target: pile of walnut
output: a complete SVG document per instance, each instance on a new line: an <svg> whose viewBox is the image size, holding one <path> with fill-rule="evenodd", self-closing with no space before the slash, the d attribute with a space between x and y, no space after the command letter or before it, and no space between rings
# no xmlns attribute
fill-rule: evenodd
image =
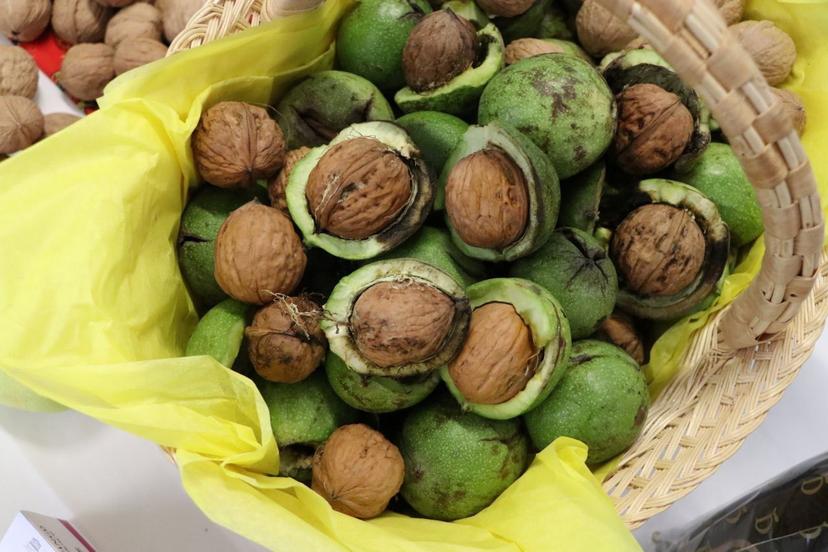
<svg viewBox="0 0 828 552"><path fill-rule="evenodd" d="M102 95L104 87L119 74L165 57L169 43L182 31L190 18L207 0L4 0L0 5L0 32L16 44L35 41L50 28L61 42L69 47L57 78L58 84L72 97L82 102L93 102ZM67 114L42 115L35 102L38 72L34 61L22 48L0 47L0 155L7 155L23 149L71 124L78 118Z"/></svg>

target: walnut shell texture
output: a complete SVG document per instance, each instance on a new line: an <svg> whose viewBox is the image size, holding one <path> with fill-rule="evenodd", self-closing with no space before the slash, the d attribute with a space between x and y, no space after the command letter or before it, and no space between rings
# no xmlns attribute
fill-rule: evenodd
<svg viewBox="0 0 828 552"><path fill-rule="evenodd" d="M404 47L402 60L406 84L416 92L423 92L437 88L447 83L471 67L477 55L479 43L475 28L471 22L449 10L438 10L422 18L412 30Z"/></svg>
<svg viewBox="0 0 828 552"><path fill-rule="evenodd" d="M507 401L523 390L536 371L538 356L530 329L511 304L494 302L483 305L473 310L468 336L459 354L449 365L449 371L454 384L467 400L481 404L499 404Z"/></svg>
<svg viewBox="0 0 828 552"><path fill-rule="evenodd" d="M628 289L635 293L650 296L666 296L673 295L683 290L695 280L703 265L706 249L705 237L700 227L686 210L665 204L649 204L638 208L628 215L617 228L613 235L610 253Z"/></svg>
<svg viewBox="0 0 828 552"><path fill-rule="evenodd" d="M506 47L504 55L506 64L511 65L522 59L539 55L551 53L564 53L564 50L559 46L541 39L531 38L522 38L513 41Z"/></svg>
<svg viewBox="0 0 828 552"><path fill-rule="evenodd" d="M596 335L600 339L613 344L627 352L640 366L645 363L646 354L642 338L631 319L622 313L613 313L602 323Z"/></svg>
<svg viewBox="0 0 828 552"><path fill-rule="evenodd" d="M302 279L307 262L307 258L300 239L296 232L290 219L277 209L251 202L232 212L223 224L216 238L215 253L215 277L219 285L228 295L242 302L261 305L271 302L277 294L291 294Z"/></svg>
<svg viewBox="0 0 828 552"><path fill-rule="evenodd" d="M44 119L44 133L46 137L53 135L80 120L82 118L74 114L62 113L53 113L45 116Z"/></svg>
<svg viewBox="0 0 828 552"><path fill-rule="evenodd" d="M105 7L94 0L54 0L52 12L52 27L56 35L65 42L72 44L101 42L104 38L107 25L114 12L111 8Z"/></svg>
<svg viewBox="0 0 828 552"><path fill-rule="evenodd" d="M136 0L94 0L103 6L107 7L118 8L124 8L136 2Z"/></svg>
<svg viewBox="0 0 828 552"><path fill-rule="evenodd" d="M35 102L28 98L20 96L0 96L0 154L11 154L26 148L35 143L43 135L44 121L43 116Z"/></svg>
<svg viewBox="0 0 828 552"><path fill-rule="evenodd" d="M287 152L282 169L276 178L272 180L268 188L268 193L271 206L277 208L286 213L288 213L286 194L286 188L291 172L297 163L307 155L312 149L302 146Z"/></svg>
<svg viewBox="0 0 828 552"><path fill-rule="evenodd" d="M328 150L310 173L305 191L310 211L315 221L318 230L344 239L361 240L376 235L394 224L409 204L413 193L411 170L399 155L385 144L373 138L361 137L338 143Z"/></svg>
<svg viewBox="0 0 828 552"><path fill-rule="evenodd" d="M164 58L167 53L167 48L164 44L157 40L149 38L135 38L121 41L115 50L113 61L115 73L119 75L128 71L136 68Z"/></svg>
<svg viewBox="0 0 828 552"><path fill-rule="evenodd" d="M376 365L385 368L426 361L441 351L450 332L455 318L455 305L451 298L436 288L424 283L411 281L377 283L363 292L354 304L350 322L351 334L361 354Z"/></svg>
<svg viewBox="0 0 828 552"><path fill-rule="evenodd" d="M618 113L618 127L614 142L614 150L618 165L627 173L637 175L651 174L660 171L675 162L682 154L692 138L694 123L692 115L678 96L652 84L636 84L622 91L617 97Z"/></svg>
<svg viewBox="0 0 828 552"><path fill-rule="evenodd" d="M585 0L576 17L576 31L582 47L592 56L599 57L621 49L638 36L635 30L624 21L616 16L596 0Z"/></svg>
<svg viewBox="0 0 828 552"><path fill-rule="evenodd" d="M22 42L32 41L39 37L49 24L52 11L52 5L51 0L5 0L0 3L0 32L12 40Z"/></svg>
<svg viewBox="0 0 828 552"><path fill-rule="evenodd" d="M391 499L399 492L404 478L405 464L399 449L377 431L363 424L354 424L341 427L332 433L324 445L318 448L313 458L312 475L312 488L329 502L336 511L358 518L369 519L378 516L386 509Z"/></svg>
<svg viewBox="0 0 828 552"><path fill-rule="evenodd" d="M714 0L714 4L718 7L720 12L728 25L732 25L741 21L744 15L745 5L745 0Z"/></svg>
<svg viewBox="0 0 828 552"><path fill-rule="evenodd" d="M64 90L77 99L85 101L92 101L101 96L106 85L115 77L114 62L114 50L108 45L101 43L90 44L84 43L71 47L65 55L60 71L57 75L57 81Z"/></svg>
<svg viewBox="0 0 828 552"><path fill-rule="evenodd" d="M797 57L796 47L792 38L771 21L764 20L762 21L744 21L731 26L731 31L752 57L770 85L776 86L784 82L789 77Z"/></svg>
<svg viewBox="0 0 828 552"><path fill-rule="evenodd" d="M794 127L798 134L801 136L805 129L807 121L806 111L803 103L800 97L795 93L791 91L782 89L771 88L771 92L783 103L783 107L790 117Z"/></svg>
<svg viewBox="0 0 828 552"><path fill-rule="evenodd" d="M268 179L274 176L283 164L285 152L285 142L283 133L277 122L270 117L265 109L241 102L228 101L215 104L204 113L193 135L192 147L196 165L201 177L211 184L224 188L240 188L250 186L260 179Z"/></svg>
<svg viewBox="0 0 828 552"><path fill-rule="evenodd" d="M107 26L105 34L105 42L111 46L115 47L125 39L146 38L161 41L163 29L163 25L161 12L154 6L145 2L138 2L121 10L112 17Z"/></svg>
<svg viewBox="0 0 828 552"><path fill-rule="evenodd" d="M449 173L445 194L446 211L453 229L465 243L472 246L494 249L503 249L518 240L524 234L529 218L529 198L527 185L523 172L505 152L496 148L486 148L461 159Z"/></svg>
<svg viewBox="0 0 828 552"><path fill-rule="evenodd" d="M39 71L36 64L31 55L22 48L17 46L0 46L0 96L10 95L34 98L37 88Z"/></svg>
<svg viewBox="0 0 828 552"><path fill-rule="evenodd" d="M172 42L185 28L190 19L204 5L207 0L157 0L156 4L163 14L163 21L164 33L167 41Z"/></svg>
<svg viewBox="0 0 828 552"><path fill-rule="evenodd" d="M481 9L490 15L509 18L523 14L534 4L535 0L478 0L477 3Z"/></svg>
<svg viewBox="0 0 828 552"><path fill-rule="evenodd" d="M293 297L277 296L274 301L258 311L245 333L248 339L248 350L251 361L257 373L266 380L282 383L298 383L312 374L324 359L327 341L324 333L319 325L323 313L321 307L306 296Z"/></svg>

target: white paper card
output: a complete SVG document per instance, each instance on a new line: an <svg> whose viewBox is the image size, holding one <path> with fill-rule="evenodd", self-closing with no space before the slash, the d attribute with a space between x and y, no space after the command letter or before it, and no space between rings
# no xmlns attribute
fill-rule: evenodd
<svg viewBox="0 0 828 552"><path fill-rule="evenodd" d="M67 521L29 512L19 512L0 542L0 552L96 552L84 537Z"/></svg>

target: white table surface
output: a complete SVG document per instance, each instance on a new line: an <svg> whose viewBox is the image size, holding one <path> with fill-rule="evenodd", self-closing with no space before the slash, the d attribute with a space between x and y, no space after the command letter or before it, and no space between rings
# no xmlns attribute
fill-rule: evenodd
<svg viewBox="0 0 828 552"><path fill-rule="evenodd" d="M210 522L187 497L180 484L175 466L155 445L76 413L33 414L0 407L0 534L19 510L28 510L72 520L101 552L159 552L174 551L224 552L262 552L261 547ZM653 532L671 530L720 507L799 462L828 450L828 433L823 422L828 418L828 372L823 368L828 361L828 335L823 335L813 356L762 426L747 439L742 448L699 488L635 532L645 549ZM48 79L41 75L38 101L44 113L78 111ZM284 550L293 550L288 542Z"/></svg>

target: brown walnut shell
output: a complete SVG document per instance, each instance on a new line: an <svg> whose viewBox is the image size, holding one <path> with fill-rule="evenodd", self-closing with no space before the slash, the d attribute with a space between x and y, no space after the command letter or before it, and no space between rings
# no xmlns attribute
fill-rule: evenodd
<svg viewBox="0 0 828 552"><path fill-rule="evenodd" d="M380 282L365 290L354 304L350 322L351 333L359 351L364 357L379 367L386 368L426 361L441 351L454 322L455 306L451 298L433 286L413 281L397 282Z"/></svg>
<svg viewBox="0 0 828 552"><path fill-rule="evenodd" d="M195 163L202 178L211 184L224 188L241 188L250 186L260 179L271 179L283 165L285 151L285 142L283 133L277 122L270 117L265 109L241 102L228 101L215 104L204 113L193 135L192 146Z"/></svg>
<svg viewBox="0 0 828 552"><path fill-rule="evenodd" d="M448 366L453 383L468 401L480 404L499 404L507 401L517 395L534 375L537 367L537 352L530 329L511 304L494 302L483 305L473 310L468 336L459 354Z"/></svg>
<svg viewBox="0 0 828 552"><path fill-rule="evenodd" d="M613 235L610 250L612 258L628 289L635 293L648 296L666 296L673 295L685 289L696 279L703 265L706 249L705 237L700 227L686 210L665 204L649 204L638 208L628 215L617 228Z"/></svg>
<svg viewBox="0 0 828 552"><path fill-rule="evenodd" d="M524 234L529 218L529 198L527 184L523 172L505 152L496 148L487 148L474 153L462 159L452 168L447 181L445 193L445 206L452 228L465 243L475 247L502 249L517 241Z"/></svg>
<svg viewBox="0 0 828 552"><path fill-rule="evenodd" d="M216 239L215 252L215 277L221 288L230 296L240 301L253 304L267 304L278 294L291 294L300 283L307 263L307 258L300 239L296 232L290 219L280 211L257 203L251 202L232 212L222 225Z"/></svg>
<svg viewBox="0 0 828 552"><path fill-rule="evenodd" d="M163 26L161 12L154 6L145 2L138 2L120 11L112 17L107 26L105 34L105 42L115 48L121 42L128 39L145 38L161 41Z"/></svg>
<svg viewBox="0 0 828 552"><path fill-rule="evenodd" d="M762 21L744 21L731 26L730 30L751 56L770 85L776 86L784 82L789 77L797 57L796 47L792 38L771 21L764 20Z"/></svg>
<svg viewBox="0 0 828 552"><path fill-rule="evenodd" d="M509 18L518 16L526 12L535 2L535 0L478 0L477 3L481 9L489 15Z"/></svg>
<svg viewBox="0 0 828 552"><path fill-rule="evenodd" d="M743 17L745 8L745 0L714 0L714 4L718 7L720 12L728 25L732 25L741 21Z"/></svg>
<svg viewBox="0 0 828 552"><path fill-rule="evenodd" d="M52 5L51 0L5 0L0 3L0 33L12 40L20 42L27 42L32 41L39 37L49 24L52 11Z"/></svg>
<svg viewBox="0 0 828 552"><path fill-rule="evenodd" d="M791 91L782 89L771 88L771 92L782 102L784 108L791 120L795 130L800 136L804 132L807 121L806 111L803 103L800 97L795 93Z"/></svg>
<svg viewBox="0 0 828 552"><path fill-rule="evenodd" d="M312 477L312 488L329 502L334 509L344 514L363 519L375 518L386 509L390 501L400 490L404 477L405 465L400 450L380 433L363 424L354 424L341 427L332 433L326 442L318 448L313 458Z"/></svg>
<svg viewBox="0 0 828 552"><path fill-rule="evenodd" d="M257 312L250 326L245 331L248 341L248 350L251 361L257 373L265 380L282 383L298 383L312 374L324 359L327 341L324 333L320 327L323 312L320 306L306 296L293 297L277 296L274 301Z"/></svg>
<svg viewBox="0 0 828 552"><path fill-rule="evenodd" d="M57 81L64 90L72 96L82 101L93 101L101 96L106 85L115 77L114 62L114 50L108 45L101 43L89 44L85 43L75 45L69 49L64 58L60 71L57 75Z"/></svg>
<svg viewBox="0 0 828 552"><path fill-rule="evenodd" d="M31 55L22 48L17 46L6 46L0 45L0 96L22 96L34 99L37 89L39 72L36 64Z"/></svg>
<svg viewBox="0 0 828 552"><path fill-rule="evenodd" d="M310 173L305 191L310 211L315 221L318 230L344 239L361 240L377 234L389 227L398 219L410 202L413 192L411 171L406 163L395 151L376 139L361 137L338 143L328 150Z"/></svg>
<svg viewBox="0 0 828 552"><path fill-rule="evenodd" d="M438 10L423 17L411 31L403 51L403 68L406 82L410 88L417 92L422 92L438 88L464 72L472 66L477 55L479 43L475 27L471 22L449 10Z"/></svg>
<svg viewBox="0 0 828 552"><path fill-rule="evenodd" d="M591 55L595 57L600 57L612 52L622 50L624 46L633 40L638 36L635 30L624 21L616 16L596 0L585 0L578 12L576 19L576 29L579 40L583 48Z"/></svg>
<svg viewBox="0 0 828 552"><path fill-rule="evenodd" d="M111 8L104 7L94 0L54 0L51 23L55 33L62 41L72 44L101 42L104 38L107 25L114 12Z"/></svg>
<svg viewBox="0 0 828 552"><path fill-rule="evenodd" d="M163 21L164 33L167 41L171 42L185 29L188 22L195 14L205 4L206 0L157 0L156 4L163 16Z"/></svg>
<svg viewBox="0 0 828 552"><path fill-rule="evenodd" d="M11 154L26 148L35 143L43 135L44 119L37 105L31 99L20 96L0 96L0 154Z"/></svg>
<svg viewBox="0 0 828 552"><path fill-rule="evenodd" d="M136 2L136 0L94 0L105 7L118 8L124 8Z"/></svg>
<svg viewBox="0 0 828 552"><path fill-rule="evenodd" d="M62 113L53 113L45 116L44 119L44 133L46 137L53 135L80 120L82 118L74 114Z"/></svg>
<svg viewBox="0 0 828 552"><path fill-rule="evenodd" d="M694 128L693 116L678 96L652 84L634 84L617 95L618 115L618 127L614 142L614 150L617 163L625 172L635 175L643 175L655 173L674 163L682 154L691 140Z"/></svg>
<svg viewBox="0 0 828 552"><path fill-rule="evenodd" d="M286 190L287 185L291 172L297 163L307 155L312 149L302 146L293 150L287 152L282 169L276 178L272 180L268 188L268 193L271 206L277 208L286 213L288 213Z"/></svg>
<svg viewBox="0 0 828 552"><path fill-rule="evenodd" d="M116 74L119 75L128 71L164 58L167 53L167 48L164 44L157 40L149 38L137 38L133 39L127 39L120 42L115 50L113 64Z"/></svg>
<svg viewBox="0 0 828 552"><path fill-rule="evenodd" d="M506 64L511 65L522 59L539 55L551 53L564 53L564 49L553 43L548 42L544 40L533 38L523 38L512 41L506 48L504 55Z"/></svg>
<svg viewBox="0 0 828 552"><path fill-rule="evenodd" d="M646 353L642 338L634 323L629 317L622 313L617 312L610 315L601 325L596 335L597 338L615 345L625 351L640 365L645 364Z"/></svg>

